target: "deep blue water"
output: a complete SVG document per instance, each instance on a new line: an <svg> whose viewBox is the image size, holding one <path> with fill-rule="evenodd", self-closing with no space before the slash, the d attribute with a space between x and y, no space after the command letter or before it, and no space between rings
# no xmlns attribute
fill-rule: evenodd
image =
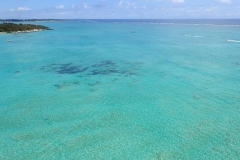
<svg viewBox="0 0 240 160"><path fill-rule="evenodd" d="M0 34L0 130L0 159L125 159L171 159L238 159L240 155L240 45L240 20L72 20L60 22L35 22L33 23L49 26L55 30L30 33L8 34Z"/></svg>

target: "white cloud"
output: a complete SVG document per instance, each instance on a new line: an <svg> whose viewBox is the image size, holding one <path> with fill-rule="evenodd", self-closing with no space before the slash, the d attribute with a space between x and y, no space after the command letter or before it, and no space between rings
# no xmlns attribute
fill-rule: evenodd
<svg viewBox="0 0 240 160"><path fill-rule="evenodd" d="M122 0L118 3L118 7L122 7L123 1Z"/></svg>
<svg viewBox="0 0 240 160"><path fill-rule="evenodd" d="M65 6L63 5L59 5L54 8L58 9L64 9Z"/></svg>
<svg viewBox="0 0 240 160"><path fill-rule="evenodd" d="M88 9L93 8L86 3L82 3L81 5L72 5L71 8L74 9Z"/></svg>
<svg viewBox="0 0 240 160"><path fill-rule="evenodd" d="M230 0L218 0L222 3L231 4L233 2Z"/></svg>
<svg viewBox="0 0 240 160"><path fill-rule="evenodd" d="M188 8L183 10L184 12L190 15L195 16L200 16L205 15L205 16L214 14L214 13L218 12L219 8L218 6L214 6L210 5L212 6L199 7L193 8Z"/></svg>
<svg viewBox="0 0 240 160"><path fill-rule="evenodd" d="M137 4L135 2L123 1L121 0L118 4L117 8L118 7L119 8L124 7L126 9L136 9L137 8Z"/></svg>
<svg viewBox="0 0 240 160"><path fill-rule="evenodd" d="M83 9L90 9L91 8L90 5L89 7L87 3L83 3Z"/></svg>
<svg viewBox="0 0 240 160"><path fill-rule="evenodd" d="M55 13L58 15L71 15L71 12L57 12L59 13Z"/></svg>
<svg viewBox="0 0 240 160"><path fill-rule="evenodd" d="M15 9L11 9L8 11L15 11Z"/></svg>
<svg viewBox="0 0 240 160"><path fill-rule="evenodd" d="M20 11L31 10L29 8L25 7L18 7L17 10Z"/></svg>
<svg viewBox="0 0 240 160"><path fill-rule="evenodd" d="M126 7L124 8L129 9L131 8L132 10L132 8L135 9L137 8L137 6L135 2L128 2L127 4L126 2Z"/></svg>
<svg viewBox="0 0 240 160"><path fill-rule="evenodd" d="M182 0L170 0L174 3L184 3L186 1Z"/></svg>

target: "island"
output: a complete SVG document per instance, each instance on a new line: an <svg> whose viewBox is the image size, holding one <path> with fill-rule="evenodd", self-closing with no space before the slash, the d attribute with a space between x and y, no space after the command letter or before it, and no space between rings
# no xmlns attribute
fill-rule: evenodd
<svg viewBox="0 0 240 160"><path fill-rule="evenodd" d="M4 24L0 24L0 32L14 33L29 32L35 32L43 30L52 30L51 28L41 25L25 24L19 23L21 24L11 23L2 23Z"/></svg>
<svg viewBox="0 0 240 160"><path fill-rule="evenodd" d="M10 23L14 22L14 23L29 22L54 22L63 21L67 21L69 20L61 19L0 19L0 22L6 23Z"/></svg>

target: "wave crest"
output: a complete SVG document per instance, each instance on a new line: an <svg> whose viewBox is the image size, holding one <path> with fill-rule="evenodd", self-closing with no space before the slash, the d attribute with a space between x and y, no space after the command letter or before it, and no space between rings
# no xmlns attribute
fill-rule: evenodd
<svg viewBox="0 0 240 160"><path fill-rule="evenodd" d="M233 42L240 43L240 41L238 40L227 39L228 42Z"/></svg>

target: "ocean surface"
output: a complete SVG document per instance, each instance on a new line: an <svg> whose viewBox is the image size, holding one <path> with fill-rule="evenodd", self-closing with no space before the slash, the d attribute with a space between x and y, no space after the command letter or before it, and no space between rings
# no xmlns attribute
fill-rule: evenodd
<svg viewBox="0 0 240 160"><path fill-rule="evenodd" d="M54 159L63 160L67 159L96 160L106 159L121 160L174 160L178 159L191 160L221 159L235 160L240 158L240 20L72 20L57 22L31 22L35 24L45 25L55 30L28 33L10 34L0 34L0 160L31 160Z"/></svg>

